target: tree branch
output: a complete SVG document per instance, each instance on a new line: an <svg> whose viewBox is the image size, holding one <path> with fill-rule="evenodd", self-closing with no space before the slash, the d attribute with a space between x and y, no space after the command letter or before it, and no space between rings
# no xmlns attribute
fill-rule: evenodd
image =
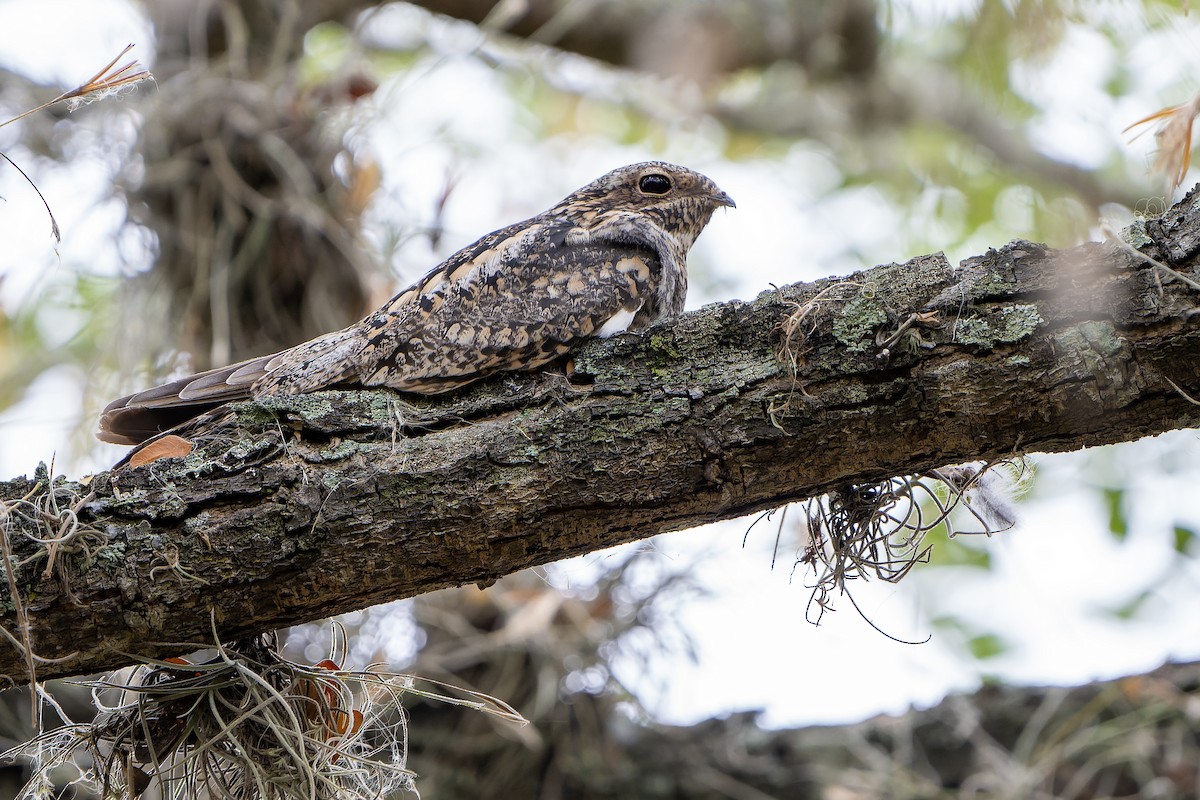
<svg viewBox="0 0 1200 800"><path fill-rule="evenodd" d="M857 78L874 71L878 64L881 41L877 4L872 0L851 0L837 4L811 3L742 2L737 4L653 2L626 0L565 4L550 0L529 0L519 3L497 3L492 0L408 0L412 4L442 16L469 22L483 29L497 31L618 66L650 71L661 75L690 77L704 83L746 68L765 68L783 59L822 75Z"/></svg>
<svg viewBox="0 0 1200 800"><path fill-rule="evenodd" d="M704 109L727 127L769 137L814 138L836 153L844 150L846 142L857 142L855 154L841 160L848 164L860 162L864 131L877 140L881 131L901 131L908 137L914 125L939 126L960 135L1033 187L1064 187L1094 210L1109 202L1134 207L1150 185L1104 174L1040 152L1016 123L1006 123L991 105L981 102L977 87L961 85L957 71L947 71L945 61L903 63L892 61L880 42L880 4L871 0L837 3L655 3L642 0L565 4L544 0L508 4L484 0L408 0L429 12L624 68L691 81L702 87L717 85L740 70L756 69L762 86L754 92L704 93ZM643 113L656 118L662 110L643 106ZM678 96L679 86L663 90L664 96Z"/></svg>
<svg viewBox="0 0 1200 800"><path fill-rule="evenodd" d="M23 477L0 485L14 561L31 558L14 572L30 628L23 634L9 598L0 622L15 639L31 641L37 657L66 659L38 665L39 678L94 671L129 661L129 654L168 655L210 641L213 629L228 639L463 583L488 583L511 572L664 532L763 510L845 486L965 461L1126 441L1200 423L1200 409L1172 386L1200 396L1200 320L1195 293L1178 282L1163 284L1145 259L1114 244L1089 244L1063 252L1018 241L952 268L940 253L835 279L768 290L753 301L714 304L645 334L594 342L579 353L568 376L506 376L441 400L372 392L327 392L241 404L186 457L98 474L85 485L60 481L51 496ZM1195 191L1167 214L1129 232L1143 251L1179 269L1200 260L1200 195ZM0 656L0 672L24 678L24 658L15 646ZM47 548L29 538L63 534L49 566Z"/></svg>

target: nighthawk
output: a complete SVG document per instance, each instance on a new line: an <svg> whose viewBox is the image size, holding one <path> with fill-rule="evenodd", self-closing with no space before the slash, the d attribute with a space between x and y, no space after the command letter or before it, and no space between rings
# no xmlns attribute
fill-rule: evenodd
<svg viewBox="0 0 1200 800"><path fill-rule="evenodd" d="M501 371L536 369L565 354L588 338L638 330L682 312L687 288L686 255L717 207L734 207L732 199L704 175L664 162L644 162L617 169L581 188L538 216L493 232L459 251L362 321L277 353L192 375L115 400L101 412L99 439L116 444L137 444L230 401L331 388L380 387L425 394L443 393Z"/></svg>

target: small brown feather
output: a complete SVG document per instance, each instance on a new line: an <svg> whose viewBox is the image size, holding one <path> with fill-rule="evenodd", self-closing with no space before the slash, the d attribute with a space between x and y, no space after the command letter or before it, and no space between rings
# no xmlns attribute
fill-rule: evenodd
<svg viewBox="0 0 1200 800"><path fill-rule="evenodd" d="M186 456L194 449L191 442L177 435L167 434L147 444L131 455L128 463L134 467L140 466L160 459Z"/></svg>

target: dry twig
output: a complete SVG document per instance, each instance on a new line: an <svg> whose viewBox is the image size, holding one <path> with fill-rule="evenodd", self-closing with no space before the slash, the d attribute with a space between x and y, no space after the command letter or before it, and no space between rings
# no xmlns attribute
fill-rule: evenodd
<svg viewBox="0 0 1200 800"><path fill-rule="evenodd" d="M1200 93L1196 93L1188 102L1162 109L1126 127L1123 132L1128 132L1134 128L1156 122L1160 123L1155 135L1159 148L1152 169L1165 175L1171 183L1171 189L1178 188L1183 182L1190 165L1193 123L1200 112ZM1131 141L1142 135L1143 131L1133 137Z"/></svg>

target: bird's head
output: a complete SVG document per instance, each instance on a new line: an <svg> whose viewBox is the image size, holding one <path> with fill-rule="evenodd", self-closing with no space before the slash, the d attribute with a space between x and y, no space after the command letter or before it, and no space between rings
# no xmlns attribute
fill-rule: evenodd
<svg viewBox="0 0 1200 800"><path fill-rule="evenodd" d="M716 208L735 207L735 202L710 179L704 175L686 168L665 162L652 161L634 164L613 170L565 198L551 213L564 213L574 218L581 227L590 228L611 220L613 216L633 213L649 217L669 235L679 240L686 251L708 222Z"/></svg>

